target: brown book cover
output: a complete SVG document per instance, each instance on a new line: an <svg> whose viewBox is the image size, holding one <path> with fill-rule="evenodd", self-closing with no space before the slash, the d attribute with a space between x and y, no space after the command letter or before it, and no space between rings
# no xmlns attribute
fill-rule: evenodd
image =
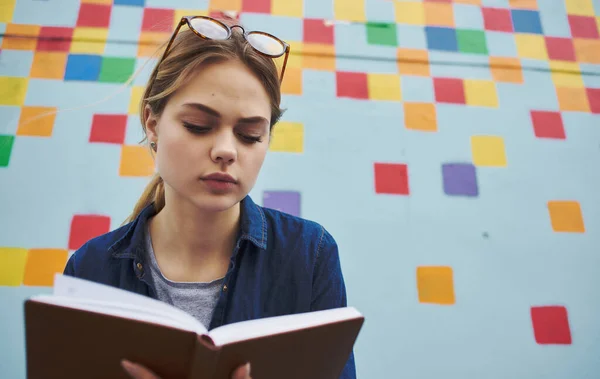
<svg viewBox="0 0 600 379"><path fill-rule="evenodd" d="M352 308L317 312L307 326L285 328L278 317L272 318L235 324L228 338L219 337L222 342L214 341L209 332L203 333L154 322L140 320L116 314L108 314L79 307L71 307L62 303L52 303L50 296L46 300L33 298L26 301L24 305L25 316L27 379L60 378L64 379L129 378L119 363L124 358L145 366L164 379L229 379L233 370L246 362L251 362L252 379L307 379L331 379L338 378L352 350L365 318ZM293 322L310 314L282 316ZM278 323L279 327L269 329L268 323ZM250 331L249 337L236 337L238 331L241 335ZM261 326L268 326L262 333Z"/></svg>

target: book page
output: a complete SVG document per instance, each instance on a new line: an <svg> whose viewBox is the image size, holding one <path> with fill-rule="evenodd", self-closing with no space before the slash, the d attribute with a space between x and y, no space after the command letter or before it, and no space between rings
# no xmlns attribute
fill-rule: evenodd
<svg viewBox="0 0 600 379"><path fill-rule="evenodd" d="M70 298L73 305L86 303L81 301L92 300L114 309L130 309L134 308L137 313L143 312L167 319L176 320L179 324L187 330L193 330L202 335L207 332L205 327L191 315L175 307L155 299L117 288L102 284L78 278L57 273L54 280L53 295L59 297L66 299ZM67 304L65 299L62 304Z"/></svg>
<svg viewBox="0 0 600 379"><path fill-rule="evenodd" d="M353 307L346 307L327 310L288 315L252 320L244 321L219 327L212 330L208 334L217 346L221 346L230 343L264 336L277 334L347 320L359 318L364 316Z"/></svg>

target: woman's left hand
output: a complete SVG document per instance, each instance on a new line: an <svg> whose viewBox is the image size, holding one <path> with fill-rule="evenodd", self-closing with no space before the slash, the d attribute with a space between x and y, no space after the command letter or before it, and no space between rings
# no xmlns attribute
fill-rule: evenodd
<svg viewBox="0 0 600 379"><path fill-rule="evenodd" d="M141 365L125 360L122 361L122 366L129 375L134 379L161 379L161 378L145 367ZM231 379L251 379L250 372L250 365L246 364L237 368L232 375Z"/></svg>

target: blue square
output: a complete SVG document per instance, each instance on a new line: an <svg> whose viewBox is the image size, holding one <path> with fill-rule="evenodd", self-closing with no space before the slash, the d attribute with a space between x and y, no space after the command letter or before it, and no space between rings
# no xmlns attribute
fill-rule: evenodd
<svg viewBox="0 0 600 379"><path fill-rule="evenodd" d="M328 1L318 0L304 0L304 18L312 18L330 20L334 20L334 15L332 3Z"/></svg>
<svg viewBox="0 0 600 379"><path fill-rule="evenodd" d="M102 61L102 57L98 55L70 54L67 61L66 70L64 80L91 81L96 81L99 77Z"/></svg>
<svg viewBox="0 0 600 379"><path fill-rule="evenodd" d="M458 51L458 45L457 40L456 33L455 29L451 28L441 27L432 27L429 26L425 28L427 40L428 49L431 50L450 51L454 52Z"/></svg>
<svg viewBox="0 0 600 379"><path fill-rule="evenodd" d="M563 1L539 1L538 6L539 14L543 31L545 36L571 38L571 31L565 4Z"/></svg>
<svg viewBox="0 0 600 379"><path fill-rule="evenodd" d="M433 81L431 77L412 76L406 75L401 75L401 90L403 101L410 102L425 102L430 103L435 101Z"/></svg>
<svg viewBox="0 0 600 379"><path fill-rule="evenodd" d="M453 9L455 24L456 28L466 29L470 29L483 30L484 26L483 16L481 7L467 4L463 4L455 3L453 5Z"/></svg>
<svg viewBox="0 0 600 379"><path fill-rule="evenodd" d="M28 77L32 66L34 51L16 50L9 50L5 49L0 52L0 76L23 77Z"/></svg>
<svg viewBox="0 0 600 379"><path fill-rule="evenodd" d="M513 23L514 31L518 33L522 33L543 34L539 12L531 10L512 9L511 14Z"/></svg>
<svg viewBox="0 0 600 379"><path fill-rule="evenodd" d="M274 16L269 14L249 13L241 13L240 18L240 23L244 26L246 30L260 30L274 35L286 41L303 41L303 18L280 16Z"/></svg>
<svg viewBox="0 0 600 379"><path fill-rule="evenodd" d="M489 57L480 55L468 54L457 54L453 52L437 51L430 51L429 54L430 69L431 77L459 78L462 79L472 79L491 80L492 78L489 62Z"/></svg>
<svg viewBox="0 0 600 379"><path fill-rule="evenodd" d="M516 42L513 33L509 33L494 31L486 31L485 33L489 56L502 57L518 57Z"/></svg>
<svg viewBox="0 0 600 379"><path fill-rule="evenodd" d="M145 0L114 0L113 4L116 5L136 6L138 6L143 7L145 4Z"/></svg>
<svg viewBox="0 0 600 379"><path fill-rule="evenodd" d="M596 64L580 63L579 62L579 66L582 73L582 76L585 87L590 88L600 88L600 66Z"/></svg>
<svg viewBox="0 0 600 379"><path fill-rule="evenodd" d="M376 1L367 1L365 5L366 11L366 17L369 22L388 22L395 23L395 16L394 1L382 1L378 0ZM327 1L319 0L323 2Z"/></svg>
<svg viewBox="0 0 600 379"><path fill-rule="evenodd" d="M17 0L15 6L11 23L17 24L73 27L76 23L78 17L80 6L80 0L62 0L58 2L54 1L24 0ZM0 0L1 3L7 0Z"/></svg>
<svg viewBox="0 0 600 379"><path fill-rule="evenodd" d="M420 49L424 50L427 49L427 42L425 33L425 29L421 26L410 25L402 24L397 24L397 34L398 46L401 48L416 49Z"/></svg>

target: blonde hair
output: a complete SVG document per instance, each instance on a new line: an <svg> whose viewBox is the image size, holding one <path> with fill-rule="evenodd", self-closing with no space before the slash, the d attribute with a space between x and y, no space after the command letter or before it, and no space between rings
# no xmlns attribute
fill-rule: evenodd
<svg viewBox="0 0 600 379"><path fill-rule="evenodd" d="M205 65L217 62L237 59L246 65L256 76L261 82L269 96L271 105L271 130L278 121L283 113L280 107L281 94L279 77L277 68L272 58L265 57L253 49L246 41L243 35L235 28L230 39L224 40L209 40L201 38L188 29L180 31L176 37L165 59L153 69L139 105L139 113L144 136L142 142L147 140L144 116L146 105L150 108L153 114L160 115L164 109L171 95L185 83L189 82L189 78ZM157 213L165 206L164 182L157 172L147 185L131 213L123 224L133 221L147 205L153 204Z"/></svg>

